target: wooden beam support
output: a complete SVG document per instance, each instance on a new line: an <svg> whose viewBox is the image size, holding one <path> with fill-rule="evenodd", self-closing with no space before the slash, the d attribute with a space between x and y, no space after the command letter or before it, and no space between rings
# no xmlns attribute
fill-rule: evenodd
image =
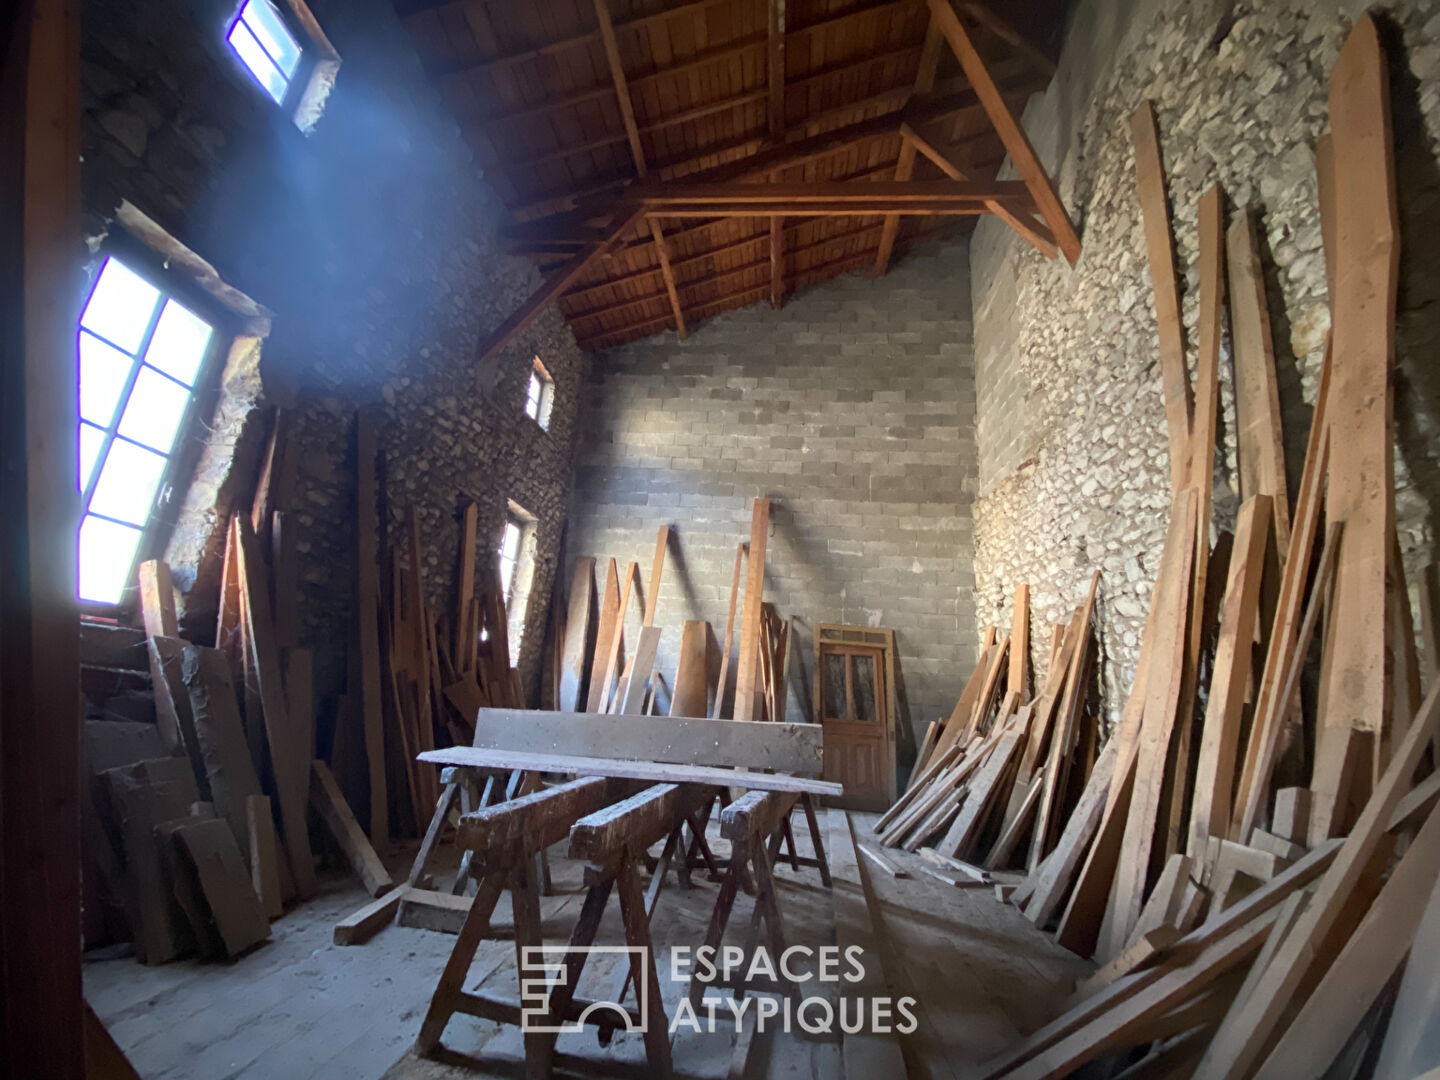
<svg viewBox="0 0 1440 1080"><path fill-rule="evenodd" d="M1015 119L983 60L975 49L952 5L952 0L928 0L933 19L950 45L1017 169L1031 193L1035 203L1051 229L1063 254L1072 265L1078 260L1082 246L1052 181L1039 160L1025 132Z"/></svg>
<svg viewBox="0 0 1440 1080"><path fill-rule="evenodd" d="M767 80L768 100L767 113L770 138L778 143L783 141L785 132L785 59L786 5L785 0L767 0Z"/></svg>
<svg viewBox="0 0 1440 1080"><path fill-rule="evenodd" d="M943 39L934 16L928 22L925 42L914 88L916 97L932 93ZM899 227L900 217L898 212L886 215L877 247L873 274L878 277L886 273ZM916 149L912 141L902 137L894 175L897 182L909 181L914 169Z"/></svg>
<svg viewBox="0 0 1440 1080"><path fill-rule="evenodd" d="M624 205L613 216L608 238L588 245L569 261L550 273L536 292L482 343L476 360L477 365L486 363L533 321L536 316L578 278L591 264L632 229L636 227L645 216L645 209Z"/></svg>
<svg viewBox="0 0 1440 1080"><path fill-rule="evenodd" d="M761 609L763 601L764 574L771 505L769 498L754 499L744 600L740 626L740 641L733 718L738 721L755 720L755 702L759 662Z"/></svg>
<svg viewBox="0 0 1440 1080"><path fill-rule="evenodd" d="M1053 234L1048 226L1034 218L1031 214L1014 212L1003 202L993 201L986 204L988 210L999 217L1047 259L1055 259L1058 253ZM972 170L963 167L955 161L953 154L945 151L936 146L907 123L902 123L900 129L902 137L953 180L962 181L971 179Z"/></svg>
<svg viewBox="0 0 1440 1080"><path fill-rule="evenodd" d="M776 311L782 307L784 290L783 253L783 219L779 216L771 216L769 222L770 304Z"/></svg>

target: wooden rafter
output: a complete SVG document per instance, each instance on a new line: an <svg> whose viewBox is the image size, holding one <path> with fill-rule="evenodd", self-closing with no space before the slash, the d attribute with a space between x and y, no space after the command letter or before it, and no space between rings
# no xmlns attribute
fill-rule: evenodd
<svg viewBox="0 0 1440 1080"><path fill-rule="evenodd" d="M914 86L915 97L922 97L932 93L939 62L942 40L936 21L932 16L928 24L922 55ZM887 269L899 225L900 215L891 213L885 218L884 225L877 247L874 270L875 276L883 276ZM913 173L916 151L913 142L902 137L895 173L895 180L899 182L908 181Z"/></svg>
<svg viewBox="0 0 1440 1080"><path fill-rule="evenodd" d="M1028 214L1013 213L1005 204L998 202L986 203L988 209L999 217L1048 259L1055 259L1057 252L1054 237L1049 228ZM962 181L971 179L973 171L957 164L953 157L936 147L907 124L901 124L901 134L903 139L926 157L952 180Z"/></svg>
<svg viewBox="0 0 1440 1080"><path fill-rule="evenodd" d="M1011 112L1003 96L952 6L952 0L928 0L932 14L979 98L1018 171L1055 236L1061 251L1072 265L1078 260L1081 248L1079 239L1051 179L1038 158L1026 134Z"/></svg>
<svg viewBox="0 0 1440 1080"><path fill-rule="evenodd" d="M771 275L771 286L770 301L773 308L778 310L782 305L784 287L783 282L783 217L773 215L769 220L770 247L769 256Z"/></svg>

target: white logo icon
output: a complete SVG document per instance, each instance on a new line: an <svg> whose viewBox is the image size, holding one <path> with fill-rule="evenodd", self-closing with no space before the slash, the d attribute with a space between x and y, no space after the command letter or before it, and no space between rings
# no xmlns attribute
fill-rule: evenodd
<svg viewBox="0 0 1440 1080"><path fill-rule="evenodd" d="M626 1032L646 1032L648 1023L648 981L650 969L645 947L617 945L570 946L566 945L524 946L520 984L522 1032L563 1034L584 1031L587 1022L600 1023L598 1014L611 1013L613 1027ZM639 957L639 973L636 989L639 1019L622 1004L602 999L588 1002L575 1020L567 1022L560 1016L554 1023L550 1014L551 995L556 988L565 985L567 974L565 958L570 953L581 955L620 954L628 965L633 957Z"/></svg>

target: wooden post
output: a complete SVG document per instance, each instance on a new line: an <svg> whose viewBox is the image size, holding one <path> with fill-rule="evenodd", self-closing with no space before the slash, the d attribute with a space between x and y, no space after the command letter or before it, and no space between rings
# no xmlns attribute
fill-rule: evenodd
<svg viewBox="0 0 1440 1080"><path fill-rule="evenodd" d="M740 632L740 646L733 717L737 720L754 720L755 698L759 665L760 627L763 592L765 559L770 517L770 499L758 498L753 503L748 567Z"/></svg>

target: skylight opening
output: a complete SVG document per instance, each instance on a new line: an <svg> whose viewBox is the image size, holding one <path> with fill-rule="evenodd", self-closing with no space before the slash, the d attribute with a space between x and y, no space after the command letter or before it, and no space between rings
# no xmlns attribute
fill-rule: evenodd
<svg viewBox="0 0 1440 1080"><path fill-rule="evenodd" d="M277 10L266 0L247 0L227 35L228 42L256 80L278 105L283 103L288 93L290 82L298 68L302 51L298 42L285 25Z"/></svg>

